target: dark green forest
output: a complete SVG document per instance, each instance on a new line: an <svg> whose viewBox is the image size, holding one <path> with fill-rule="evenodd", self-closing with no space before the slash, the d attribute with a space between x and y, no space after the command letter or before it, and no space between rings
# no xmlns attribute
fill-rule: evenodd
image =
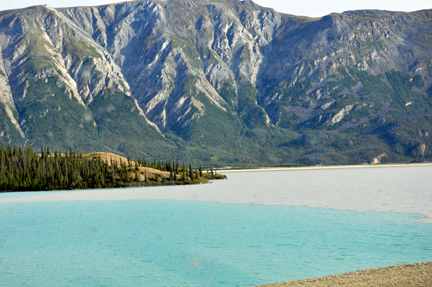
<svg viewBox="0 0 432 287"><path fill-rule="evenodd" d="M52 152L47 148L42 147L40 154L35 152L30 146L24 148L7 146L7 147L0 146L0 191L29 191L52 190L79 189L112 188L139 186L186 184L194 184L205 183L212 179L221 179L226 177L217 173L212 169L204 173L201 166L197 169L193 169L191 164L168 162L154 162L149 163L144 159L133 160L129 158L125 161L112 159L104 160L97 156L88 156L71 149L62 153L56 151Z"/></svg>

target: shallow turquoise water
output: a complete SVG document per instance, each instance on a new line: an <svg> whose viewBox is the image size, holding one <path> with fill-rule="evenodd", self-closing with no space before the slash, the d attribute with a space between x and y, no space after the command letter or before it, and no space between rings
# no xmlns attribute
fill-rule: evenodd
<svg viewBox="0 0 432 287"><path fill-rule="evenodd" d="M161 200L137 200L131 201L34 202L28 203L0 204L0 270L1 286L242 286L248 286L329 275L362 269L432 260L432 224L413 223L422 216L416 215L392 213L344 211L303 207L268 206Z"/></svg>

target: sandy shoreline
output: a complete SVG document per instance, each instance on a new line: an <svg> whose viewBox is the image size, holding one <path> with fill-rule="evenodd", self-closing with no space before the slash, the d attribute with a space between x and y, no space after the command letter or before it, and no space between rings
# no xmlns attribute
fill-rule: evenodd
<svg viewBox="0 0 432 287"><path fill-rule="evenodd" d="M370 269L324 277L295 281L273 284L258 286L256 287L269 287L302 286L309 287L344 286L366 287L367 286L395 286L402 287L409 286L413 287L428 286L432 286L432 262L425 262L423 263L399 265L375 269Z"/></svg>
<svg viewBox="0 0 432 287"><path fill-rule="evenodd" d="M425 216L420 222L432 223L432 193L431 184L432 164L422 164L418 165L382 165L376 166L322 167L279 169L263 169L252 172L237 171L229 173L228 179L204 185L152 187L141 188L109 189L54 192L0 193L0 205L7 204L8 208L20 202L35 202L105 200L154 200L208 201L222 203L298 206L325 208L341 210L392 212L419 214Z"/></svg>
<svg viewBox="0 0 432 287"><path fill-rule="evenodd" d="M359 168L374 168L397 167L403 167L426 166L432 166L432 163L417 163L413 164L379 164L349 165L327 166L317 166L295 167L265 167L253 169L221 169L216 171L220 173L243 172L249 172L272 171L296 170L304 170L327 169L336 169Z"/></svg>

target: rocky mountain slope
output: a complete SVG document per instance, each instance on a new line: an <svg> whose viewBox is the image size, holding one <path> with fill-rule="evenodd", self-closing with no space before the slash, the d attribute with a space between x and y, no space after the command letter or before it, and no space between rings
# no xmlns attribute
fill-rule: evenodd
<svg viewBox="0 0 432 287"><path fill-rule="evenodd" d="M0 144L43 145L58 149L72 147L84 151L109 151L137 157L170 158L191 161L197 160L216 165L270 165L354 163L396 161L422 161L432 159L432 133L432 10L409 13L382 11L351 11L315 19L283 14L259 6L248 0L204 0L156 1L147 0L101 6L56 9L46 6L37 6L26 9L0 12Z"/></svg>

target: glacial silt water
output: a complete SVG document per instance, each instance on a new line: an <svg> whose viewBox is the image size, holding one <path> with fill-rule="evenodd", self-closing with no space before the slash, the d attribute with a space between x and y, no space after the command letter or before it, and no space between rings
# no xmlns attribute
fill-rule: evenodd
<svg viewBox="0 0 432 287"><path fill-rule="evenodd" d="M422 215L366 211L346 211L309 207L279 206L164 200L117 200L113 201L79 201L4 203L0 204L0 286L249 286L322 276L370 268L432 260L432 224L415 222Z"/></svg>

